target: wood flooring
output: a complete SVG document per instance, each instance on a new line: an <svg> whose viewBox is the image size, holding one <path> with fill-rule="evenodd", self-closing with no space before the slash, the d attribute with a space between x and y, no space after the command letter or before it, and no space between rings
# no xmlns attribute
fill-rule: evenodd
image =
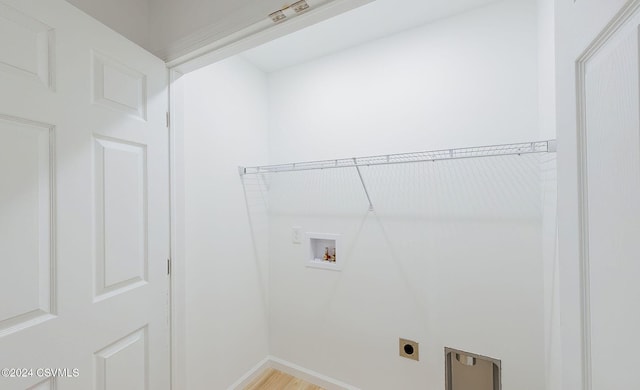
<svg viewBox="0 0 640 390"><path fill-rule="evenodd" d="M244 390L324 390L323 388L309 383L277 370L271 368L266 370L257 378L247 386Z"/></svg>

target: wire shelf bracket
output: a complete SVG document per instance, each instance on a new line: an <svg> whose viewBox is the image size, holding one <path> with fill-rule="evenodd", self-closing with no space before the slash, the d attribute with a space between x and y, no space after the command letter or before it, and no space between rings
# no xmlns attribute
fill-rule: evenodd
<svg viewBox="0 0 640 390"><path fill-rule="evenodd" d="M530 142L450 149L394 154L315 161L248 167L241 166L238 168L240 176L255 174L262 174L297 171L343 168L355 168L357 172L369 204L369 210L373 212L373 205L360 169L363 166L370 166L427 162L474 158L521 155L539 153L555 153L557 149L557 140L552 140Z"/></svg>
<svg viewBox="0 0 640 390"><path fill-rule="evenodd" d="M361 173L360 168L357 164L356 158L353 158L355 166L364 191L366 196L369 203L369 211L374 211L374 208L368 191L365 182Z"/></svg>

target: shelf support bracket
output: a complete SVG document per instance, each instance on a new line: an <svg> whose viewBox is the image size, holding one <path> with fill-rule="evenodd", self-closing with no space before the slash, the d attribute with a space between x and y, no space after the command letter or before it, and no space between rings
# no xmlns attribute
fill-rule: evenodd
<svg viewBox="0 0 640 390"><path fill-rule="evenodd" d="M354 167L355 167L362 185L366 196L369 203L369 211L374 211L374 208L367 188L360 170L360 168L357 163L357 159L353 158L354 163Z"/></svg>

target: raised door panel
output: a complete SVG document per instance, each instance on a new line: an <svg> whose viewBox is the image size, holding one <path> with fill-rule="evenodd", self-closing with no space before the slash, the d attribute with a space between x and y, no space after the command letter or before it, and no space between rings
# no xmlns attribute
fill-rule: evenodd
<svg viewBox="0 0 640 390"><path fill-rule="evenodd" d="M30 387L26 390L56 390L56 387L55 378L48 378L31 387Z"/></svg>
<svg viewBox="0 0 640 390"><path fill-rule="evenodd" d="M119 390L123 389L132 390L148 390L148 367L147 344L147 333L146 328L142 328L102 349L95 353L96 367L96 379L95 381L97 390Z"/></svg>
<svg viewBox="0 0 640 390"><path fill-rule="evenodd" d="M109 296L144 284L147 279L147 205L146 146L110 139L96 138L95 143L96 223L97 238L96 291L98 297Z"/></svg>
<svg viewBox="0 0 640 390"><path fill-rule="evenodd" d="M0 272L0 296L4 297L0 306L0 335L17 330L29 325L49 318L54 308L53 280L54 256L52 234L53 236L53 146L52 139L53 127L17 118L0 116L0 257L3 261L4 272Z"/></svg>
<svg viewBox="0 0 640 390"><path fill-rule="evenodd" d="M22 77L39 81L47 87L53 88L54 31L51 27L0 2L0 49L0 71L16 74Z"/></svg>
<svg viewBox="0 0 640 390"><path fill-rule="evenodd" d="M93 102L107 107L115 109L141 119L146 120L147 112L147 80L146 75L125 65L120 62L94 51L92 54L93 68Z"/></svg>

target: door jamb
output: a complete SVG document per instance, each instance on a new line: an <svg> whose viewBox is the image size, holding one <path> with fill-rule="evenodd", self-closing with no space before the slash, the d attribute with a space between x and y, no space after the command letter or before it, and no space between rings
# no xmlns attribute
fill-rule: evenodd
<svg viewBox="0 0 640 390"><path fill-rule="evenodd" d="M325 3L284 23L275 24L265 29L262 21L217 41L206 44L203 48L168 62L169 127L169 164L170 196L170 254L171 258L170 287L170 331L171 389L176 390L187 389L186 338L186 271L185 238L184 156L183 147L184 125L183 114L184 101L182 76L196 70L283 36L376 0L330 0Z"/></svg>

